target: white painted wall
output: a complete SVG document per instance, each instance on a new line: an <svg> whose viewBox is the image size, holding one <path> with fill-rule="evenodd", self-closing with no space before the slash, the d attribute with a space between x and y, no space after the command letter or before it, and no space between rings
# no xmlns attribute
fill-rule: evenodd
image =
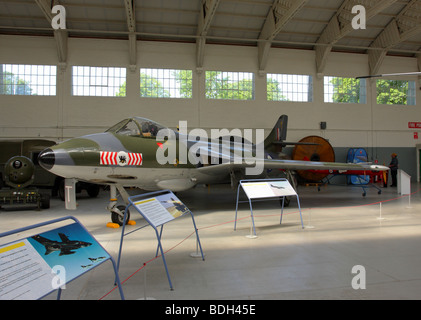
<svg viewBox="0 0 421 320"><path fill-rule="evenodd" d="M92 97L71 97L71 65L112 66L128 67L128 41L70 38L68 44L68 63L64 70L59 69L57 97L17 96L0 96L1 115L0 120L0 138L31 138L40 137L58 140L104 130L124 118L134 115L150 118L170 127L176 127L179 120L187 120L189 128L258 128L271 129L279 116L286 113L289 117L288 140L295 141L309 135L319 135L328 139L334 147L414 147L420 141L413 138L414 129L408 129L408 121L421 121L421 92L417 89L417 106L401 106L377 105L375 97L375 81L369 81L367 105L323 103L323 78L315 72L315 52L302 50L271 49L266 71L272 73L309 74L313 76L314 94L313 103L285 102L266 102L266 75L258 75L257 47L206 45L203 73L195 72L196 48L194 44L150 42L138 42L138 56L137 67L188 69L194 70L194 88L193 99L162 99L140 98L138 93L139 83L138 68L135 72L127 71L127 94L126 98ZM210 100L204 98L204 70L246 71L255 73L255 101L232 101ZM43 37L0 36L0 63L43 64L58 64L54 38ZM330 53L324 75L351 77L368 74L368 55L358 54ZM387 57L379 73L417 71L417 60L412 58ZM320 130L320 121L327 121L327 130Z"/></svg>

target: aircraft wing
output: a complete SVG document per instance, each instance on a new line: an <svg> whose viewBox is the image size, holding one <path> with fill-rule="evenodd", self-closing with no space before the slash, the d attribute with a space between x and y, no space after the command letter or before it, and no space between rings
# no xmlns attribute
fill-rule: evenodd
<svg viewBox="0 0 421 320"><path fill-rule="evenodd" d="M33 239L42 245L46 245L52 242L52 241L46 238L39 235L36 235L31 238Z"/></svg>
<svg viewBox="0 0 421 320"><path fill-rule="evenodd" d="M75 252L68 249L61 249L60 254L59 252L59 256L66 255L70 255L75 253Z"/></svg>
<svg viewBox="0 0 421 320"><path fill-rule="evenodd" d="M357 164L349 163L325 162L317 162L293 160L268 159L254 160L257 162L250 164L244 161L241 163L225 163L216 165L206 166L197 169L199 172L211 175L219 175L224 173L228 173L232 170L250 167L255 167L256 165L263 165L265 169L295 170L356 170L379 171L386 171L390 169L385 166L361 163ZM262 163L258 164L260 160Z"/></svg>

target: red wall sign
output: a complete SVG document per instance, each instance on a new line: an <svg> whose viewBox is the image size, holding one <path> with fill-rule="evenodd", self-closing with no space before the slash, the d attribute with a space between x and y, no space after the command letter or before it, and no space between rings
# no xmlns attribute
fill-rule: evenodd
<svg viewBox="0 0 421 320"><path fill-rule="evenodd" d="M421 122L408 122L408 128L421 128Z"/></svg>

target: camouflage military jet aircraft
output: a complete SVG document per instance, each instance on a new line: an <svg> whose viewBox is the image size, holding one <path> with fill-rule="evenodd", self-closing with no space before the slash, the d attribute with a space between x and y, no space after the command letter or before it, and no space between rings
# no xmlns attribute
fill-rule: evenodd
<svg viewBox="0 0 421 320"><path fill-rule="evenodd" d="M51 253L56 251L60 251L58 256L66 255L70 255L75 253L74 249L75 250L88 247L92 245L92 243L76 240L70 240L66 235L62 233L58 233L61 240L61 242L53 240L48 239L40 235L36 235L32 237L35 240L45 247L46 251L45 250L45 255L49 255Z"/></svg>
<svg viewBox="0 0 421 320"><path fill-rule="evenodd" d="M84 136L68 140L44 150L39 156L39 164L47 170L66 179L73 179L110 186L111 195L108 209L111 213L112 221L121 225L125 206L117 206L117 189L128 205L128 195L124 187L137 187L149 191L167 189L175 192L189 189L198 184L212 184L227 181L235 182L243 178L249 169L261 165L260 175L264 175L266 169L280 169L289 174L293 170L352 170L385 171L387 167L376 165L302 161L277 159L279 148L289 144L299 144L294 142L285 142L288 116L282 115L269 135L259 144L252 144L244 140L228 138L228 147L221 147L221 139L210 139L202 140L188 136L182 131L172 130L145 118L135 117L126 119L109 128L106 132ZM169 159L166 164L161 162L157 154L166 155ZM171 159L171 146L177 150ZM159 138L161 132L164 132L165 139ZM262 153L257 152L260 147ZM186 154L182 154L185 148Z"/></svg>

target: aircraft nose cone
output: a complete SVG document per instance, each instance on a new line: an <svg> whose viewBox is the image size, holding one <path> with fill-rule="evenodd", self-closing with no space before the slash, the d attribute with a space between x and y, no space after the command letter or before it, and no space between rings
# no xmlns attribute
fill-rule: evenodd
<svg viewBox="0 0 421 320"><path fill-rule="evenodd" d="M38 161L41 167L42 167L47 170L51 170L55 163L55 154L53 150L49 148L47 148L40 153L38 157Z"/></svg>

